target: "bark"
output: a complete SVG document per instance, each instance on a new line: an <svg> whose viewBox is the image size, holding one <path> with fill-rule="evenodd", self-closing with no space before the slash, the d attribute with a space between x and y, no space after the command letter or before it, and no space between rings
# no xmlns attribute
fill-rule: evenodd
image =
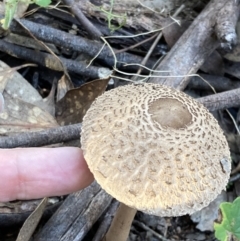
<svg viewBox="0 0 240 241"><path fill-rule="evenodd" d="M197 71L210 55L220 44L221 40L217 39L214 26L215 26L217 19L218 13L224 10L224 9L229 3L233 4L237 9L238 3L234 0L212 0L184 33L172 48L170 51L160 64L157 70L160 71L170 71L164 75L167 77L160 77L152 78L149 82L167 85L173 87L177 89L182 90L186 87L191 77L192 76L188 76L197 72ZM236 14L234 11L232 15ZM227 14L230 14L229 10Z"/></svg>
<svg viewBox="0 0 240 241"><path fill-rule="evenodd" d="M236 89L220 93L204 97L196 99L211 111L219 110L222 109L226 109L232 107L239 107L240 105L240 88Z"/></svg>
<svg viewBox="0 0 240 241"><path fill-rule="evenodd" d="M73 140L78 139L80 138L81 126L81 124L74 124L74 125L58 127L45 130L37 132L27 132L14 135L6 137L0 137L0 148L6 148L27 147L36 147L54 144Z"/></svg>
<svg viewBox="0 0 240 241"><path fill-rule="evenodd" d="M56 240L67 241L76 240L81 241L88 232L92 226L106 209L113 199L105 191L101 190L100 186L95 182L90 186L81 191L69 195L61 206L53 216L49 220L41 230L33 237L31 241L45 241Z"/></svg>

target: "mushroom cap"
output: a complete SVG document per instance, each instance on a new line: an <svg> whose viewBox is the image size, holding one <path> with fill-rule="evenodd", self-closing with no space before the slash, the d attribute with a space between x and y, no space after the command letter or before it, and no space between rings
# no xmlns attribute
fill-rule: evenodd
<svg viewBox="0 0 240 241"><path fill-rule="evenodd" d="M84 156L93 175L103 189L122 203L146 213L161 216L178 216L192 213L201 209L209 204L226 187L230 174L231 162L228 144L218 123L205 107L184 93L165 86L147 83L123 86L106 92L101 96L97 98L85 115L82 125L81 142Z"/></svg>

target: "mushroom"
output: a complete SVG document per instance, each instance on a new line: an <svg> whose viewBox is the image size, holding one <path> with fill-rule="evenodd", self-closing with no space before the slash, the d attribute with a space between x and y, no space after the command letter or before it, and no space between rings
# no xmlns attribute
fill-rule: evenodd
<svg viewBox="0 0 240 241"><path fill-rule="evenodd" d="M105 238L108 241L126 241L131 223L137 210L150 214L164 217L179 216L193 213L207 206L226 186L230 175L231 163L229 147L221 129L215 119L204 106L182 92L160 85L147 83L145 84L126 85L106 92L97 98L85 115L82 125L81 142L84 155L88 165L96 180L104 190L122 203L121 211L116 214L112 224Z"/></svg>

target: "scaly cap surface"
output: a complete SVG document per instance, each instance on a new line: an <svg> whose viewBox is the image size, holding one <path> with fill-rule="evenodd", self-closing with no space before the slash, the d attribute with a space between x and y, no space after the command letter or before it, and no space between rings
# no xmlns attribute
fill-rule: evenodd
<svg viewBox="0 0 240 241"><path fill-rule="evenodd" d="M215 119L204 106L182 92L164 86L153 84L144 84L140 85L128 85L111 90L96 99L85 116L82 125L81 142L84 155L90 169L98 183L113 197L129 206L150 214L161 216L178 216L192 213L201 209L209 204L225 187L229 178L231 166L229 148L222 131Z"/></svg>

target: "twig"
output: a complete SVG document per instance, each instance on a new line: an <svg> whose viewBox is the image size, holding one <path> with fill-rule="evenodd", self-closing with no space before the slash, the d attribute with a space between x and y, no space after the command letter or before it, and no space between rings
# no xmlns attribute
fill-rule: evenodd
<svg viewBox="0 0 240 241"><path fill-rule="evenodd" d="M146 65L147 62L151 55L153 51L157 45L162 36L162 32L160 32L157 37L154 41L151 47L148 52L144 58L141 63L141 65ZM185 6L183 5L181 5L175 12L173 16L176 17L182 10ZM140 67L137 72L138 76L142 71L142 68ZM136 80L137 80L137 78L135 75L132 79L133 81Z"/></svg>
<svg viewBox="0 0 240 241"><path fill-rule="evenodd" d="M141 63L141 65L145 65L146 64L154 49L161 38L162 36L162 32L160 32L154 41L154 42L148 52L145 56ZM138 75L142 72L142 68L140 67L137 72L137 75ZM137 80L137 76L134 76L132 79L132 81L133 81Z"/></svg>
<svg viewBox="0 0 240 241"><path fill-rule="evenodd" d="M173 24L174 23L176 22L172 22L168 24L161 28L155 29L154 30L140 33L128 35L112 35L104 37L106 39L121 38L119 39L124 38L122 39L136 38L136 37L148 35L153 33L157 33L167 27Z"/></svg>
<svg viewBox="0 0 240 241"><path fill-rule="evenodd" d="M74 124L74 125L52 128L45 130L37 132L30 132L20 133L16 135L5 137L0 137L0 148L5 148L26 147L36 147L53 144L79 139L80 137L81 128L81 124Z"/></svg>
<svg viewBox="0 0 240 241"><path fill-rule="evenodd" d="M211 84L217 92L227 91L233 89L240 88L240 83L237 81L233 81L228 78L223 76L219 76L204 74L200 74L200 76ZM205 90L209 90L209 85L205 83L202 79L197 76L193 76L195 77L192 77L188 85L188 86L190 89Z"/></svg>
<svg viewBox="0 0 240 241"><path fill-rule="evenodd" d="M236 107L240 105L240 88L236 89L208 96L204 97L198 98L196 100L203 104L203 105L211 111L219 110L222 109L226 109L232 107Z"/></svg>
<svg viewBox="0 0 240 241"><path fill-rule="evenodd" d="M92 79L96 79L99 78L99 67L89 66L91 67L86 68L87 66L85 62L76 61L60 57L58 58L62 61L61 62L56 59L53 55L33 50L16 45L9 43L5 42L5 41L0 39L0 51L7 53L12 56L20 58L25 60L30 61L35 63L46 67L57 71L63 71L62 64L66 67L67 71L73 72Z"/></svg>
<svg viewBox="0 0 240 241"><path fill-rule="evenodd" d="M61 65L62 69L61 69L68 78L69 80L70 78L70 77L67 71L65 66L62 62L60 58L43 42L38 40L27 28L23 25L22 24L18 19L15 19L21 27L25 29L32 38L39 44L49 53L55 58L57 62Z"/></svg>
<svg viewBox="0 0 240 241"><path fill-rule="evenodd" d="M150 232L160 240L165 241L172 241L174 240L170 240L166 238L150 228L146 225L145 224L140 222L136 220L135 221L134 219L133 224L138 226Z"/></svg>
<svg viewBox="0 0 240 241"><path fill-rule="evenodd" d="M19 20L36 38L45 42L52 43L58 46L79 52L87 54L92 57L96 56L96 55L102 47L102 43L91 40L88 40L79 36L76 36L56 29L40 24L35 23L24 19ZM120 67L122 62L127 63L141 63L142 57L127 53L123 53L117 54L118 62ZM114 66L114 60L112 56L112 52L106 46L97 57L109 66ZM11 32L22 34L23 30L14 21L11 25ZM153 66L153 62L149 61L149 66Z"/></svg>
<svg viewBox="0 0 240 241"><path fill-rule="evenodd" d="M85 29L89 34L92 39L94 39L99 40L102 35L102 33L88 20L79 7L79 4L81 4L81 3L75 4L77 3L73 0L63 0L63 1L66 5L70 6L72 12L78 20L80 23Z"/></svg>
<svg viewBox="0 0 240 241"><path fill-rule="evenodd" d="M146 39L145 39L142 41L130 46L123 49L122 49L115 51L115 55L116 54L128 51L128 50L133 49L151 40L155 38L158 34L157 33L152 36Z"/></svg>

